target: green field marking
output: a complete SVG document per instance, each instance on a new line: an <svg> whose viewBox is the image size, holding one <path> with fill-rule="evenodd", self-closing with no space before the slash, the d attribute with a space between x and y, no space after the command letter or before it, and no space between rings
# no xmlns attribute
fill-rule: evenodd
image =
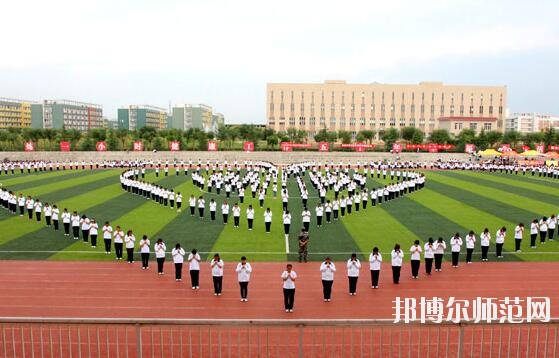
<svg viewBox="0 0 559 358"><path fill-rule="evenodd" d="M553 205L559 202L559 190L556 191L552 189L527 187L528 184L523 184L510 179L506 180L503 178L501 182L492 177L486 178L477 173L464 174L463 172L457 172L444 174L461 180L466 178L471 182L507 192L508 191L512 191L516 194L520 195L524 197L530 198Z"/></svg>
<svg viewBox="0 0 559 358"><path fill-rule="evenodd" d="M525 175L520 174L516 175L503 173L493 172L482 172L484 175L484 177L493 178L509 178L518 181L535 184L541 186L548 188L559 188L559 180L551 178L543 177L538 177L537 174L533 177L530 172Z"/></svg>
<svg viewBox="0 0 559 358"><path fill-rule="evenodd" d="M177 214L176 210L172 210L168 207L157 204L151 200L146 199L130 193L123 193L119 186L121 193L118 200L113 199L96 208L88 210L87 215L90 217L99 217L100 227L105 221L109 221L114 229L119 224L123 231L132 230L137 239L136 248L141 237L145 234L153 240L153 235L173 219ZM95 249L81 242L73 242L62 251L50 257L50 259L57 260L72 260L76 259L75 255L65 252L68 251L83 250L84 246L93 251L104 252L103 242L101 240ZM184 186L185 177L179 176L160 176L157 180L150 179L149 181L167 188L173 188L177 191L181 191ZM113 255L107 255L98 259L114 260L114 252ZM87 254L83 257L90 257Z"/></svg>
<svg viewBox="0 0 559 358"><path fill-rule="evenodd" d="M505 204L509 206L514 206L532 212L534 217L539 217L545 215L549 215L557 211L557 206L545 203L516 194L511 190L501 190L474 183L470 181L466 178L462 179L458 179L452 176L439 172L435 173L430 173L429 177L434 180L450 185L456 188L462 189ZM531 218L530 217L526 217L522 220L527 221Z"/></svg>
<svg viewBox="0 0 559 358"><path fill-rule="evenodd" d="M11 184L2 182L3 186L17 193L21 192L25 192L29 188L44 186L54 183L69 179L73 180L77 178L82 177L89 176L95 172L85 171L76 171L72 172L70 171L63 173L57 173L53 172L52 174L62 174L60 175L48 175L51 173L34 176L32 181L28 181L21 183L15 183Z"/></svg>
<svg viewBox="0 0 559 358"><path fill-rule="evenodd" d="M74 171L68 170L64 171L60 171L46 172L33 172L29 174L3 175L0 176L0 182L3 186L7 187L11 187L17 185L27 184L28 183L34 186L35 184L34 182L40 181L51 178L62 177L73 174Z"/></svg>

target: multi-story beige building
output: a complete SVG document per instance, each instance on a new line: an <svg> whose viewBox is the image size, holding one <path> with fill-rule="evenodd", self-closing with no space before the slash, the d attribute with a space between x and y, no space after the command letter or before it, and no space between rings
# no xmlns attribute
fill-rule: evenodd
<svg viewBox="0 0 559 358"><path fill-rule="evenodd" d="M422 82L416 85L404 85L375 83L367 84L348 84L344 81L326 81L321 84L309 84L271 83L267 84L267 126L278 131L284 131L290 128L306 130L311 138L323 128L332 131L346 130L355 135L362 130L374 130L378 133L388 128L416 127L428 134L436 129L446 128L457 134L459 128L473 128L478 132L483 129L503 131L506 108L507 86L485 86L445 85L441 82Z"/></svg>
<svg viewBox="0 0 559 358"><path fill-rule="evenodd" d="M31 127L31 104L35 102L29 101L16 99L4 98L0 98L0 128L7 128L11 127L18 128L22 128Z"/></svg>
<svg viewBox="0 0 559 358"><path fill-rule="evenodd" d="M506 119L505 130L508 131L517 131L521 133L539 132L551 128L559 131L559 117L534 113L514 113Z"/></svg>

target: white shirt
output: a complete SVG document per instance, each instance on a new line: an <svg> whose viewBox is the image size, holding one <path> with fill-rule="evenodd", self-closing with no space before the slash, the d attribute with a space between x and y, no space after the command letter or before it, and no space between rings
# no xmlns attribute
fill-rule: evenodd
<svg viewBox="0 0 559 358"><path fill-rule="evenodd" d="M404 255L402 251L400 249L397 253L395 250L392 250L391 254L392 258L392 266L402 266L403 257Z"/></svg>
<svg viewBox="0 0 559 358"><path fill-rule="evenodd" d="M140 243L140 252L143 253L149 253L150 251L150 240L148 239L141 239L139 245Z"/></svg>
<svg viewBox="0 0 559 358"><path fill-rule="evenodd" d="M460 252L461 247L463 243L462 239L459 236L458 238L452 237L450 240L451 247L451 251L454 252Z"/></svg>
<svg viewBox="0 0 559 358"><path fill-rule="evenodd" d="M523 232L524 228L517 225L515 228L515 239L522 239L523 237Z"/></svg>
<svg viewBox="0 0 559 358"><path fill-rule="evenodd" d="M281 275L281 277L284 281L283 282L283 288L286 289L295 289L295 281L294 281L297 277L297 276L296 272L292 270L291 272L284 271Z"/></svg>
<svg viewBox="0 0 559 358"><path fill-rule="evenodd" d="M471 235L469 233L466 237L466 248L469 249L473 249L475 246L476 239L475 235Z"/></svg>
<svg viewBox="0 0 559 358"><path fill-rule="evenodd" d="M216 277L220 277L223 276L223 269L224 263L222 260L216 261L214 260L216 259L212 259L211 264L212 272L212 276Z"/></svg>
<svg viewBox="0 0 559 358"><path fill-rule="evenodd" d="M542 232L546 232L548 228L547 225L547 221L544 221L542 218L539 223L539 230Z"/></svg>
<svg viewBox="0 0 559 358"><path fill-rule="evenodd" d="M61 214L63 223L70 223L71 214L68 212L64 212Z"/></svg>
<svg viewBox="0 0 559 358"><path fill-rule="evenodd" d="M358 277L361 266L359 259L357 259L354 261L353 262L350 258L347 262L347 271L348 277Z"/></svg>
<svg viewBox="0 0 559 358"><path fill-rule="evenodd" d="M329 265L325 262L323 262L320 267L321 275L322 276L322 280L331 281L334 279L334 273L336 270L335 264L331 261Z"/></svg>
<svg viewBox="0 0 559 358"><path fill-rule="evenodd" d="M182 247L177 250L176 248L173 249L171 253L173 258L173 262L176 263L183 263L184 259L185 252L183 248Z"/></svg>
<svg viewBox="0 0 559 358"><path fill-rule="evenodd" d="M57 208L53 208L52 211L52 218L54 221L58 221L59 217L59 209Z"/></svg>
<svg viewBox="0 0 559 358"><path fill-rule="evenodd" d="M247 209L246 213L247 217L247 219L254 219L254 209Z"/></svg>
<svg viewBox="0 0 559 358"><path fill-rule="evenodd" d="M200 270L200 265L199 263L201 259L199 254L197 252L194 256L191 252L188 257L189 265L189 270Z"/></svg>
<svg viewBox="0 0 559 358"><path fill-rule="evenodd" d="M557 218L551 218L551 216L548 220L548 229L555 229L557 224Z"/></svg>
<svg viewBox="0 0 559 358"><path fill-rule="evenodd" d="M235 271L237 272L238 280L240 282L249 282L252 269L251 265L247 262L243 266L242 263L238 263L238 264Z"/></svg>
<svg viewBox="0 0 559 358"><path fill-rule="evenodd" d="M158 243L156 242L154 246L154 250L156 258L164 258L166 254L166 247L165 243Z"/></svg>
<svg viewBox="0 0 559 358"><path fill-rule="evenodd" d="M112 227L108 225L104 225L102 229L103 233L103 238L106 239L111 239L112 235L113 229Z"/></svg>
<svg viewBox="0 0 559 358"><path fill-rule="evenodd" d="M480 236L480 242L481 246L489 246L490 244L491 235L488 233L482 233Z"/></svg>
<svg viewBox="0 0 559 358"><path fill-rule="evenodd" d="M380 252L376 255L375 255L372 253L370 254L369 259L370 266L370 270L379 270L381 269L382 257L380 253Z"/></svg>
<svg viewBox="0 0 559 358"><path fill-rule="evenodd" d="M536 223L531 223L530 232L531 236L533 234L537 234L538 232L538 224Z"/></svg>
<svg viewBox="0 0 559 358"><path fill-rule="evenodd" d="M72 226L79 226L80 224L80 217L77 215L72 215L71 218Z"/></svg>
<svg viewBox="0 0 559 358"><path fill-rule="evenodd" d="M420 260L422 251L421 247L418 245L413 245L410 247L411 259L412 260Z"/></svg>
<svg viewBox="0 0 559 358"><path fill-rule="evenodd" d="M504 243L505 239L506 232L501 232L501 230L498 230L496 234L496 238L495 242L500 244Z"/></svg>
<svg viewBox="0 0 559 358"><path fill-rule="evenodd" d="M291 224L291 214L284 214L283 217L283 224Z"/></svg>
<svg viewBox="0 0 559 358"><path fill-rule="evenodd" d="M424 258L429 259L435 258L434 257L434 243L432 244L431 245L428 241L424 246Z"/></svg>
<svg viewBox="0 0 559 358"><path fill-rule="evenodd" d="M83 219L80 221L81 225L81 229L84 230L89 230L90 228L90 222L89 218L85 217L87 218Z"/></svg>
<svg viewBox="0 0 559 358"><path fill-rule="evenodd" d="M114 236L114 243L123 243L124 233L123 231L115 231Z"/></svg>
<svg viewBox="0 0 559 358"><path fill-rule="evenodd" d="M264 214L264 221L267 222L271 222L272 220L272 212L270 211L265 211Z"/></svg>
<svg viewBox="0 0 559 358"><path fill-rule="evenodd" d="M94 235L97 236L98 234L98 224L96 223L91 223L90 226L90 235Z"/></svg>
<svg viewBox="0 0 559 358"><path fill-rule="evenodd" d="M212 201L214 202L210 201L209 206L209 210L212 211L216 211L217 205L218 204L214 201Z"/></svg>
<svg viewBox="0 0 559 358"><path fill-rule="evenodd" d="M125 245L127 249L134 248L135 242L135 237L134 235L130 235L130 236L127 235L124 237Z"/></svg>
<svg viewBox="0 0 559 358"><path fill-rule="evenodd" d="M444 254L444 250L446 249L446 242L442 241L440 242L436 241L434 245L435 249L435 254Z"/></svg>

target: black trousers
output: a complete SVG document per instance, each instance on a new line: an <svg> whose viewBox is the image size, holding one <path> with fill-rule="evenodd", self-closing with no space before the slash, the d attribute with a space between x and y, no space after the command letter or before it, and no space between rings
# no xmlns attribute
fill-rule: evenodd
<svg viewBox="0 0 559 358"><path fill-rule="evenodd" d="M212 221L215 221L216 216L216 212L214 211L210 211L210 217Z"/></svg>
<svg viewBox="0 0 559 358"><path fill-rule="evenodd" d="M290 224L284 224L284 234L287 235L289 234L290 228Z"/></svg>
<svg viewBox="0 0 559 358"><path fill-rule="evenodd" d="M317 226L321 226L322 224L322 216L318 216L316 217L317 221Z"/></svg>
<svg viewBox="0 0 559 358"><path fill-rule="evenodd" d="M540 242L543 243L546 241L547 231L540 231Z"/></svg>
<svg viewBox="0 0 559 358"><path fill-rule="evenodd" d="M165 259L164 257L163 257L155 259L157 260L158 273L162 273L165 271L163 271Z"/></svg>
<svg viewBox="0 0 559 358"><path fill-rule="evenodd" d="M126 248L127 256L127 260L130 264L131 263L134 261L133 252L134 254L134 249L132 248Z"/></svg>
<svg viewBox="0 0 559 358"><path fill-rule="evenodd" d="M204 217L204 208L198 208L199 213L199 217L202 218Z"/></svg>
<svg viewBox="0 0 559 358"><path fill-rule="evenodd" d="M248 228L250 231L253 227L253 219L247 219L248 224Z"/></svg>
<svg viewBox="0 0 559 358"><path fill-rule="evenodd" d="M181 280L182 278L182 269L183 263L175 263L175 279L177 280Z"/></svg>
<svg viewBox="0 0 559 358"><path fill-rule="evenodd" d="M265 229L267 233L270 232L271 224L271 222L265 222Z"/></svg>
<svg viewBox="0 0 559 358"><path fill-rule="evenodd" d="M452 265L454 266L458 266L459 262L459 254L461 253L457 252L452 252Z"/></svg>
<svg viewBox="0 0 559 358"><path fill-rule="evenodd" d="M20 215L23 216L24 214L25 206L19 206Z"/></svg>
<svg viewBox="0 0 559 358"><path fill-rule="evenodd" d="M531 234L531 247L535 247L536 245L537 234Z"/></svg>
<svg viewBox="0 0 559 358"><path fill-rule="evenodd" d="M72 226L73 234L74 239L79 238L79 226Z"/></svg>
<svg viewBox="0 0 559 358"><path fill-rule="evenodd" d="M54 230L58 231L59 229L59 221L57 220L53 220L53 222Z"/></svg>
<svg viewBox="0 0 559 358"><path fill-rule="evenodd" d="M149 267L149 253L141 253L142 265L142 267L146 267L145 268Z"/></svg>
<svg viewBox="0 0 559 358"><path fill-rule="evenodd" d="M358 278L358 276L348 276L349 286L349 293L356 293L357 284Z"/></svg>
<svg viewBox="0 0 559 358"><path fill-rule="evenodd" d="M284 297L284 305L285 309L293 309L295 296L295 289L285 289L284 287L283 291Z"/></svg>
<svg viewBox="0 0 559 358"><path fill-rule="evenodd" d="M237 227L239 226L240 217L238 216L234 216L234 226Z"/></svg>
<svg viewBox="0 0 559 358"><path fill-rule="evenodd" d="M425 264L426 274L430 275L432 270L433 262L433 258L425 258Z"/></svg>
<svg viewBox="0 0 559 358"><path fill-rule="evenodd" d="M199 270L190 270L189 272L190 274L192 287L199 287Z"/></svg>
<svg viewBox="0 0 559 358"><path fill-rule="evenodd" d="M91 235L91 246L96 247L97 241L97 236L99 235Z"/></svg>
<svg viewBox="0 0 559 358"><path fill-rule="evenodd" d="M49 226L51 226L51 216L45 216L46 225Z"/></svg>
<svg viewBox="0 0 559 358"><path fill-rule="evenodd" d="M222 290L222 286L223 276L212 276L213 279L214 293L219 294L221 294Z"/></svg>
<svg viewBox="0 0 559 358"><path fill-rule="evenodd" d="M548 228L548 236L549 240L554 240L555 228L551 229L552 228Z"/></svg>
<svg viewBox="0 0 559 358"><path fill-rule="evenodd" d="M489 246L481 246L482 254L482 260L486 260L488 256L488 254Z"/></svg>
<svg viewBox="0 0 559 358"><path fill-rule="evenodd" d="M401 266L392 266L393 279L393 283L397 284L399 283L401 268Z"/></svg>
<svg viewBox="0 0 559 358"><path fill-rule="evenodd" d="M36 218L36 219L39 223L41 220L41 212L35 212Z"/></svg>
<svg viewBox="0 0 559 358"><path fill-rule="evenodd" d="M304 226L306 232L308 232L310 227L310 222L303 222L303 226Z"/></svg>
<svg viewBox="0 0 559 358"><path fill-rule="evenodd" d="M374 287L378 287L379 278L380 274L380 270L371 270L371 278L372 286Z"/></svg>
<svg viewBox="0 0 559 358"><path fill-rule="evenodd" d="M412 277L418 277L420 266L420 260L410 260L412 273Z"/></svg>
<svg viewBox="0 0 559 358"><path fill-rule="evenodd" d="M28 213L28 217L31 221L32 218L32 216L33 210L31 209L27 209Z"/></svg>
<svg viewBox="0 0 559 358"><path fill-rule="evenodd" d="M467 248L467 251L466 262L472 262L472 258L473 250L475 249L471 248Z"/></svg>
<svg viewBox="0 0 559 358"><path fill-rule="evenodd" d="M82 230L82 234L83 240L84 242L88 242L89 240L89 229L87 230Z"/></svg>
<svg viewBox="0 0 559 358"><path fill-rule="evenodd" d="M190 208L190 213L193 217L195 214L195 207L193 206L188 207Z"/></svg>
<svg viewBox="0 0 559 358"><path fill-rule="evenodd" d="M114 243L116 258L121 259L122 259L123 255L123 243Z"/></svg>
<svg viewBox="0 0 559 358"><path fill-rule="evenodd" d="M226 224L228 223L228 214L222 214L223 218L223 223Z"/></svg>
<svg viewBox="0 0 559 358"><path fill-rule="evenodd" d="M323 291L323 295L324 299L331 299L332 288L333 284L333 280L322 280Z"/></svg>
<svg viewBox="0 0 559 358"><path fill-rule="evenodd" d="M333 210L333 219L336 220L338 219L339 215L339 210Z"/></svg>
<svg viewBox="0 0 559 358"><path fill-rule="evenodd" d="M521 245L522 239L515 239L515 250L518 251L521 249Z"/></svg>
<svg viewBox="0 0 559 358"><path fill-rule="evenodd" d="M104 239L105 252L109 253L110 251L111 253L111 239Z"/></svg>
<svg viewBox="0 0 559 358"><path fill-rule="evenodd" d="M242 299L246 299L248 295L248 283L250 282L239 282L240 290L240 295Z"/></svg>
<svg viewBox="0 0 559 358"><path fill-rule="evenodd" d="M326 222L329 223L331 222L331 212L326 212Z"/></svg>
<svg viewBox="0 0 559 358"><path fill-rule="evenodd" d="M70 223L63 223L64 229L65 234L68 235L69 235L70 229L69 231L70 227Z"/></svg>
<svg viewBox="0 0 559 358"><path fill-rule="evenodd" d="M435 268L436 270L440 270L442 266L442 264L443 254L434 254L435 264Z"/></svg>
<svg viewBox="0 0 559 358"><path fill-rule="evenodd" d="M498 257L502 256L502 253L503 243L496 243L496 256Z"/></svg>

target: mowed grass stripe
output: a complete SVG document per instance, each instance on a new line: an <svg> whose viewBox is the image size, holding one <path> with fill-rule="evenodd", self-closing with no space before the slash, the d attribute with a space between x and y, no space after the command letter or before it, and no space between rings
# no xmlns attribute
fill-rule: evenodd
<svg viewBox="0 0 559 358"><path fill-rule="evenodd" d="M150 200L128 193L123 192L119 187L121 194L95 208L89 209L85 212L89 217L95 217L99 222L101 227L108 220L115 229L117 225L120 225L123 231L132 230L137 239L136 248L142 235L146 234L153 240L153 235L170 222L177 215L176 210L172 210L168 207L161 206ZM57 260L64 260L87 259L93 258L99 260L114 260L114 255L108 256L103 255L77 254L68 251L76 251L83 250L84 246L89 250L100 252L104 252L104 246L101 238L95 250L82 242L71 242L60 252L51 256L50 259ZM185 178L181 176L176 176L160 177L154 180L151 176L147 180L167 188L173 188L177 191L181 191L183 185L178 185L184 182Z"/></svg>
<svg viewBox="0 0 559 358"><path fill-rule="evenodd" d="M29 188L44 186L61 181L66 180L69 178L73 180L77 178L87 176L93 173L89 171L78 171L74 172L68 172L64 175L48 176L50 175L36 176L35 180L22 183L13 184L4 186L15 192L25 192Z"/></svg>
<svg viewBox="0 0 559 358"><path fill-rule="evenodd" d="M454 187L459 188L481 195L481 196L513 206L530 211L536 216L550 215L552 213L556 212L557 208L556 205L554 205L539 201L523 196L515 194L509 190L502 190L489 187L470 181L467 178L459 179L445 173L441 172L434 173L430 173L430 178L450 185Z"/></svg>
<svg viewBox="0 0 559 358"><path fill-rule="evenodd" d="M51 178L62 177L73 174L73 171L68 170L66 171L41 172L26 174L18 174L14 176L10 175L0 175L0 182L3 186L8 187L35 182L36 181L40 181L44 179Z"/></svg>
<svg viewBox="0 0 559 358"><path fill-rule="evenodd" d="M547 190L544 189L540 190L530 188L520 185L515 185L512 183L507 183L503 180L497 181L481 177L480 174L469 175L457 172L447 173L444 174L461 180L467 180L471 182L506 192L512 191L516 194L554 205L559 199L558 195L559 191Z"/></svg>
<svg viewBox="0 0 559 358"><path fill-rule="evenodd" d="M534 184L548 188L555 188L559 189L559 180L551 178L543 177L538 177L537 174L533 177L530 172L523 176L521 172L517 175L494 172L482 172L486 177L497 178L506 178L506 179L510 178L516 181L525 183Z"/></svg>
<svg viewBox="0 0 559 358"><path fill-rule="evenodd" d="M494 239L496 231L503 226L507 227L508 231L508 240L505 240L504 251L514 251L514 229L516 223L504 220L498 217L482 211L461 201L452 199L431 189L423 189L416 195L410 196L410 199L419 203L429 209L439 214L452 220L467 230L459 233L464 238L470 230L474 230L477 238L486 226ZM518 255L506 255L504 259L516 261L521 259ZM476 243L476 251L480 251L480 243L478 239ZM494 253L494 242L492 242L490 251ZM474 259L479 259L479 256ZM465 251L465 244L463 248Z"/></svg>

